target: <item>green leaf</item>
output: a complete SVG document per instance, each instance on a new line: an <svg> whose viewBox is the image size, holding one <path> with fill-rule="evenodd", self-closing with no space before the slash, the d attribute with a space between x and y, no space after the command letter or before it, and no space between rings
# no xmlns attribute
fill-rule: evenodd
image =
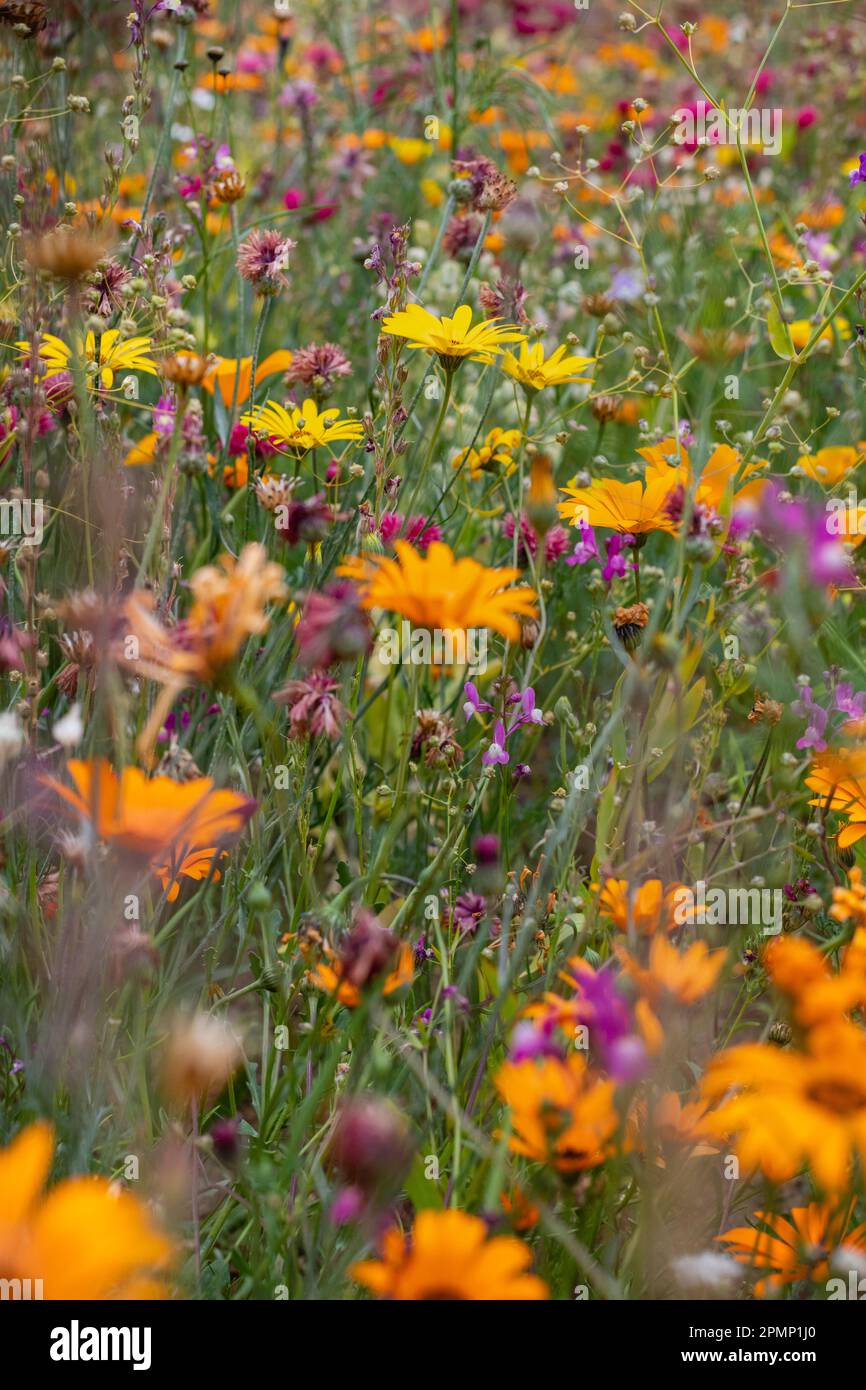
<svg viewBox="0 0 866 1390"><path fill-rule="evenodd" d="M788 326L784 323L775 304L772 302L767 318L767 323L770 342L777 356L789 361L796 357L796 350L793 344Z"/></svg>

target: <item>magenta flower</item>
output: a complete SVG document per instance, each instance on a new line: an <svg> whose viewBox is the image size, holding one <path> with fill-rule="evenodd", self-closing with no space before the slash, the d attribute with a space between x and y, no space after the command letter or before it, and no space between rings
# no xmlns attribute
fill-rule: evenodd
<svg viewBox="0 0 866 1390"><path fill-rule="evenodd" d="M859 163L858 168L852 171L849 175L849 181L852 188L861 183L866 183L866 152L861 152L859 156Z"/></svg>
<svg viewBox="0 0 866 1390"><path fill-rule="evenodd" d="M465 682L464 689L465 701L463 707L464 714L468 722L474 715L493 711L493 705L480 700L477 688L473 682Z"/></svg>
<svg viewBox="0 0 866 1390"><path fill-rule="evenodd" d="M504 765L509 763L510 757L505 747L506 739L506 733L504 723L500 719L494 726L494 739L482 757L482 762L484 766Z"/></svg>

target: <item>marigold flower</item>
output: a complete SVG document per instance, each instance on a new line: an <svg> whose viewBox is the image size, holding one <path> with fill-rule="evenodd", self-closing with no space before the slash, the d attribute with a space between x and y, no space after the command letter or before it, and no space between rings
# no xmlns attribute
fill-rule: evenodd
<svg viewBox="0 0 866 1390"><path fill-rule="evenodd" d="M398 540L395 544L396 558L370 554L347 559L337 572L356 580L360 584L362 605L369 609L379 608L402 614L419 627L458 633L471 628L490 627L513 642L520 638L519 617L536 617L535 591L527 586L508 588L521 572L511 568L489 569L469 557L456 559L449 546L441 542L432 543L426 555L421 555L407 542Z"/></svg>
<svg viewBox="0 0 866 1390"><path fill-rule="evenodd" d="M728 1096L707 1119L713 1133L733 1141L735 1152L748 1173L758 1168L773 1182L784 1182L794 1177L806 1163L822 1188L829 1193L843 1192L849 1182L851 1163L855 1155L866 1161L866 1034L849 1022L816 1028L808 1034L805 1051L785 1050L764 1043L739 1045L725 1050L710 1061L701 1086L704 1096L712 1102Z"/></svg>
<svg viewBox="0 0 866 1390"><path fill-rule="evenodd" d="M771 942L765 950L763 963L775 986L791 999L795 1021L807 1029L822 1023L840 1020L853 1009L866 1004L866 961L863 956L866 945L866 927L860 927L844 955L838 971L831 972L826 955L805 938L797 936L781 937ZM830 911L831 915L848 910L847 903L852 899L858 903L856 890L848 896L849 890L836 888L833 895L839 894L840 907ZM859 878L859 870L853 868L851 875L857 885Z"/></svg>
<svg viewBox="0 0 866 1390"><path fill-rule="evenodd" d="M210 683L221 679L234 662L248 636L265 632L268 626L267 603L285 597L284 569L268 559L265 548L255 541L246 545L238 558L224 553L217 564L200 567L189 580L194 602L187 618L173 628L166 628L154 612L155 596L148 590L135 590L128 598L123 612L138 648L129 663L132 669L162 683L165 688L139 739L139 749L147 752L179 690L193 682Z"/></svg>
<svg viewBox="0 0 866 1390"><path fill-rule="evenodd" d="M118 775L104 758L91 761L71 760L66 768L75 790L47 775L40 779L93 828L94 835L124 853L147 862L162 883L170 902L177 898L182 877L198 881L208 877L223 845L240 834L257 805L242 793L216 789L212 778L196 777L182 784L167 776L148 777L136 767L124 767Z"/></svg>
<svg viewBox="0 0 866 1390"><path fill-rule="evenodd" d="M679 527L667 510L667 503L676 481L675 475L669 478L658 476L644 484L638 479L626 484L615 479L595 479L588 488L562 488L566 499L558 504L559 515L574 526L596 526L635 536L644 535L654 531L675 533Z"/></svg>
<svg viewBox="0 0 866 1390"><path fill-rule="evenodd" d="M173 1255L171 1243L156 1227L145 1205L129 1192L118 1190L104 1177L86 1174L57 1182L47 1193L43 1191L52 1161L55 1133L50 1125L41 1121L26 1126L0 1154L0 1266L4 1279L32 1280L33 1296L51 1300L159 1299L169 1296L164 1277Z"/></svg>
<svg viewBox="0 0 866 1390"><path fill-rule="evenodd" d="M834 446L822 448L815 454L803 454L797 460L796 467L808 477L827 487L833 487L866 458L866 442L862 442L856 448L852 446Z"/></svg>
<svg viewBox="0 0 866 1390"><path fill-rule="evenodd" d="M371 912L363 911L358 913L351 931L346 936L338 954L325 947L331 963L321 962L310 972L310 983L335 996L345 1007L355 1008L362 1002L362 989L382 979L382 994L386 997L411 983L414 975L414 957L411 945L400 941L389 929L381 927ZM395 961L393 968L385 975L388 965Z"/></svg>
<svg viewBox="0 0 866 1390"><path fill-rule="evenodd" d="M382 325L382 332L407 339L410 347L429 351L440 359L446 371L452 372L466 359L488 363L502 352L504 344L523 342L523 335L513 324L503 324L497 319L486 319L472 327L472 307L462 304L452 316L437 317L417 304L410 304L407 308L385 318Z"/></svg>
<svg viewBox="0 0 866 1390"><path fill-rule="evenodd" d="M504 373L514 380L528 392L537 392L553 386L589 381L588 377L581 375L582 371L594 362L594 358L570 354L567 345L558 346L549 357L545 357L544 348L540 341L531 345L525 341L520 344L519 356L507 350L502 354L501 366Z"/></svg>
<svg viewBox="0 0 866 1390"><path fill-rule="evenodd" d="M741 455L729 445L719 445L711 452L696 482L693 467L687 450L681 445L678 450L673 439L669 438L654 446L637 450L646 463L645 478L647 484L656 480L667 482L673 492L678 483L685 490L694 486L694 502L696 507L706 507L715 514L721 511L726 495L741 465ZM746 503L758 503L767 487L767 480L755 477L769 467L766 459L756 459L747 464L742 474L743 479L752 478L733 494L732 503L734 507ZM679 457L679 465L673 465L669 460Z"/></svg>
<svg viewBox="0 0 866 1390"><path fill-rule="evenodd" d="M513 1236L489 1237L485 1221L452 1208L444 1211L426 1210L418 1212L410 1238L393 1229L384 1235L381 1259L359 1262L351 1267L351 1277L380 1297L404 1301L439 1300L462 1301L521 1301L546 1299L548 1288L542 1280L526 1272L532 1258L528 1245Z"/></svg>
<svg viewBox="0 0 866 1390"><path fill-rule="evenodd" d="M681 952L661 934L656 934L650 943L647 968L642 967L620 942L616 942L616 949L625 970L634 978L645 997L652 1004L675 1001L685 1005L693 1004L709 992L716 982L725 962L726 954L724 950L711 951L704 940L696 941Z"/></svg>
<svg viewBox="0 0 866 1390"><path fill-rule="evenodd" d="M549 1162L562 1173L573 1173L602 1163L610 1151L610 1144L619 1122L613 1102L614 1082L591 1079L585 1058L575 1051L564 1060L551 1057L503 1064L493 1080L510 1110L513 1133L509 1143L513 1151L540 1162Z"/></svg>
<svg viewBox="0 0 866 1390"><path fill-rule="evenodd" d="M814 758L804 785L819 794L808 803L826 811L838 811L846 817L848 823L837 833L836 842L841 849L846 849L866 836L866 744L822 751Z"/></svg>
<svg viewBox="0 0 866 1390"><path fill-rule="evenodd" d="M840 1210L826 1203L813 1202L807 1206L791 1208L789 1217L765 1211L756 1211L752 1218L758 1225L732 1228L714 1238L726 1246L735 1260L765 1274L755 1286L755 1295L776 1294L786 1286L806 1280L824 1285L829 1276L831 1256L840 1246L866 1254L866 1223L848 1230L854 1204Z"/></svg>
<svg viewBox="0 0 866 1390"><path fill-rule="evenodd" d="M622 932L632 930L641 936L648 936L660 929L669 933L678 928L676 913L678 902L677 894L684 886L677 881L665 886L660 879L647 880L631 891L628 880L607 878L599 894L599 911Z"/></svg>
<svg viewBox="0 0 866 1390"><path fill-rule="evenodd" d="M224 405L230 410L233 402L240 408L249 400L251 385L252 357L239 359L216 357L202 381L203 388L213 396L218 390ZM256 370L255 387L274 374L288 371L293 361L293 354L287 350L276 350L260 362Z"/></svg>

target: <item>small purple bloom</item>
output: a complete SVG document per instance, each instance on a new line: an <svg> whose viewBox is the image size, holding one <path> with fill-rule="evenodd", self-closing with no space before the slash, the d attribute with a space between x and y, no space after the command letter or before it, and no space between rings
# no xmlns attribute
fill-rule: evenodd
<svg viewBox="0 0 866 1390"><path fill-rule="evenodd" d="M506 739L506 734L503 722L499 719L494 726L494 739L482 757L482 762L484 766L504 765L509 763L510 757L505 747Z"/></svg>
<svg viewBox="0 0 866 1390"><path fill-rule="evenodd" d="M477 688L473 682L466 682L464 686L464 694L466 698L463 707L464 714L468 722L472 719L473 715L492 711L493 705L480 700Z"/></svg>
<svg viewBox="0 0 866 1390"><path fill-rule="evenodd" d="M859 156L859 166L849 174L849 180L851 188L855 187L858 183L866 183L866 152L861 152Z"/></svg>

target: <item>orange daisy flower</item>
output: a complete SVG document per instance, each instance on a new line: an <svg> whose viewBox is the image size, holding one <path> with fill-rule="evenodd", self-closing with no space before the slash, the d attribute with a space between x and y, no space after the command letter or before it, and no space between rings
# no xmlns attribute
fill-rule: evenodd
<svg viewBox="0 0 866 1390"><path fill-rule="evenodd" d="M549 1293L543 1280L526 1272L533 1256L526 1243L512 1236L489 1237L484 1220L453 1209L444 1211L420 1210L409 1238L396 1229L386 1232L382 1245L382 1259L357 1262L349 1271L356 1281L380 1297L403 1301L532 1301L545 1299Z"/></svg>
<svg viewBox="0 0 866 1390"><path fill-rule="evenodd" d="M527 586L508 588L521 573L515 568L488 568L468 557L457 559L447 544L436 542L432 543L424 556L407 542L395 542L396 560L384 555L368 555L347 558L337 572L357 581L360 585L362 605L368 609L378 608L402 614L418 627L458 633L471 628L490 627L513 642L521 636L520 617L531 618L537 615L535 591Z"/></svg>
<svg viewBox="0 0 866 1390"><path fill-rule="evenodd" d="M512 1150L539 1162L550 1163L560 1172L573 1173L602 1163L610 1152L611 1142L619 1123L613 1101L614 1082L591 1079L585 1058L579 1052L572 1052L565 1061L547 1056L539 1061L505 1062L495 1077L495 1085L510 1109L513 1133L509 1143Z"/></svg>
<svg viewBox="0 0 866 1390"><path fill-rule="evenodd" d="M136 767L123 767L119 776L104 758L89 762L73 760L66 767L75 789L47 775L40 779L93 828L96 837L116 847L120 852L147 862L161 882L170 902L177 898L182 878L200 881L208 876L224 842L239 836L257 804L241 793L216 789L212 779L202 776L181 784L166 776L147 777Z"/></svg>

